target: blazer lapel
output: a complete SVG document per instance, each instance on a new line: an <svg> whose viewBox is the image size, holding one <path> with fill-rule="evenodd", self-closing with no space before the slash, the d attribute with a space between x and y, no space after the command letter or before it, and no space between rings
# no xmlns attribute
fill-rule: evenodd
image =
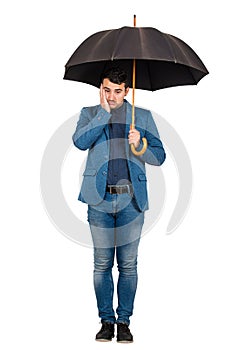
<svg viewBox="0 0 233 350"><path fill-rule="evenodd" d="M109 130L108 125L106 125L103 130L105 134L107 140L109 140ZM98 108L98 113L101 108L101 105L99 105Z"/></svg>

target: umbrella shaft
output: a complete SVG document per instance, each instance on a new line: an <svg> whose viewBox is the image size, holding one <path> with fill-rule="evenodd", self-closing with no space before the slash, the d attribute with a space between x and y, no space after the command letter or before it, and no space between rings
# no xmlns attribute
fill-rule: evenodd
<svg viewBox="0 0 233 350"><path fill-rule="evenodd" d="M135 127L135 82L136 76L135 78L136 72L136 61L137 60L133 59L133 63L132 86L132 115L131 128L134 129ZM134 27L136 27L136 15L134 15Z"/></svg>
<svg viewBox="0 0 233 350"><path fill-rule="evenodd" d="M134 58L133 63L133 67L132 84L132 122L131 120L132 124L132 128L136 127L135 126L135 83L136 67L136 61Z"/></svg>

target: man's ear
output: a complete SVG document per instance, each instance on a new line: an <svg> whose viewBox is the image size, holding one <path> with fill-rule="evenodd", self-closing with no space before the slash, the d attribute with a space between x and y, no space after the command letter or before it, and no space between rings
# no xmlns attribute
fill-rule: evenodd
<svg viewBox="0 0 233 350"><path fill-rule="evenodd" d="M125 97L128 93L130 88L128 86L125 90Z"/></svg>

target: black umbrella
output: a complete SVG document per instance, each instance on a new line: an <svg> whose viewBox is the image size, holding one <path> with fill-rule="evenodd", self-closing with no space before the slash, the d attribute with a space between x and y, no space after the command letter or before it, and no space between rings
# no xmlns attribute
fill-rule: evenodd
<svg viewBox="0 0 233 350"><path fill-rule="evenodd" d="M136 27L136 16L134 16L134 27L124 27L117 29L101 31L94 34L87 38L76 50L65 65L65 72L64 79L78 81L90 84L99 87L101 83L101 77L103 72L107 69L113 66L118 66L128 72L130 85L133 89L133 107L132 124L134 128L134 90L135 88L153 91L164 88L176 86L197 84L208 72L203 63L193 49L180 39L172 35L164 33L154 28L148 27Z"/></svg>

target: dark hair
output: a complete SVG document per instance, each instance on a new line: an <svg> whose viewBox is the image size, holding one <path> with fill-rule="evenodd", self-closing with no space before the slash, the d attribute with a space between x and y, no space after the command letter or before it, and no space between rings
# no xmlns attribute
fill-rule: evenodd
<svg viewBox="0 0 233 350"><path fill-rule="evenodd" d="M102 83L105 78L109 79L112 83L120 85L120 84L125 83L125 88L127 88L129 86L128 81L127 73L123 70L118 67L113 67L105 71L102 75Z"/></svg>

